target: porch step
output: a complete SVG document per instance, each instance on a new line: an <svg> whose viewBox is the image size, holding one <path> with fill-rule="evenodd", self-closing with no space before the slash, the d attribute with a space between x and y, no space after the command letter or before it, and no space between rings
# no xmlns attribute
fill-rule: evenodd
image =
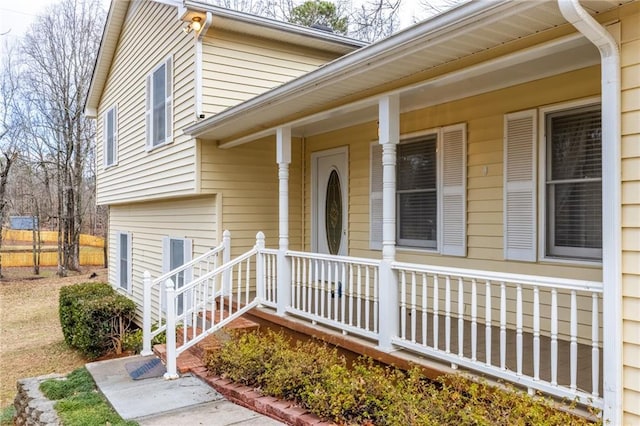
<svg viewBox="0 0 640 426"><path fill-rule="evenodd" d="M207 356L221 347L223 343L230 339L230 332L249 332L257 330L260 326L255 322L242 317L232 321L220 330L211 334L181 354L177 360L177 369L180 374L184 374L195 371L193 369L202 369L205 367L204 362ZM179 328L176 331L176 342L179 344L184 341L184 335L186 330L187 342L191 339L194 331L193 327L187 327L187 329ZM154 345L153 352L166 363L166 344ZM199 327L195 328L196 335L200 334L203 330ZM227 314L225 311L222 318L226 318ZM209 317L206 321L210 321Z"/></svg>

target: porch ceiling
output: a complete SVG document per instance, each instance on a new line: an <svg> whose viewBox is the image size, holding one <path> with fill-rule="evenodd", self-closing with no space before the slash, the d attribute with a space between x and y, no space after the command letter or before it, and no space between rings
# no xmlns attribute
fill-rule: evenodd
<svg viewBox="0 0 640 426"><path fill-rule="evenodd" d="M418 24L377 43L358 50L295 80L189 127L185 132L199 138L216 141L222 146L230 147L272 134L277 126L292 126L294 136L308 135L377 118L377 98L384 93L400 93L402 109L407 110L475 94L557 73L599 63L598 51L579 35L565 37L557 41L463 68L456 72L438 73L438 68L511 42L565 25L569 26L561 15L555 0L535 1L528 2L500 0L467 3L432 19ZM582 5L596 15L617 6L619 1L582 1ZM411 80L422 74L436 76L415 84Z"/></svg>

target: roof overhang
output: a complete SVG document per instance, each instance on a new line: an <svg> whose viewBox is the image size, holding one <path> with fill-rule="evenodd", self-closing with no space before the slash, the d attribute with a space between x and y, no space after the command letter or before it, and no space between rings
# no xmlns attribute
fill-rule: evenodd
<svg viewBox="0 0 640 426"><path fill-rule="evenodd" d="M288 83L186 128L186 133L198 138L215 141L223 148L249 142L274 133L277 127L291 126L294 135L305 136L356 123L376 119L378 97L392 93L400 93L402 110L409 110L524 82L550 75L594 65L599 62L599 55L596 49L563 20L555 0L537 1L492 0L466 3L432 19L418 24L377 43L367 46ZM486 61L473 61L492 49L498 49L527 37L534 37L547 31L554 31L554 37L529 48L520 48ZM617 6L620 2L584 1L593 13L600 13ZM462 67L447 67L459 61L472 64Z"/></svg>
<svg viewBox="0 0 640 426"><path fill-rule="evenodd" d="M188 20L192 14L211 12L213 18L210 28L221 29L303 46L343 55L369 44L365 42L329 32L287 23L215 6L204 1L190 0L153 0L176 8L178 16L184 20ZM85 115L92 118L96 118L98 107L116 50L122 28L125 22L130 2L122 0L112 0L110 6L92 76L84 108Z"/></svg>
<svg viewBox="0 0 640 426"><path fill-rule="evenodd" d="M344 55L369 44L369 43L334 33L288 23L224 8L199 0L185 0L182 12L183 16L188 19L189 14L195 12L212 13L214 17L211 28L247 34L281 42L300 45L308 48L312 48Z"/></svg>
<svg viewBox="0 0 640 426"><path fill-rule="evenodd" d="M118 41L126 16L129 5L129 1L112 1L109 8L98 53L94 67L88 92L84 107L84 113L87 117L94 118L97 116L97 108L105 86L107 77L113 57L115 53Z"/></svg>

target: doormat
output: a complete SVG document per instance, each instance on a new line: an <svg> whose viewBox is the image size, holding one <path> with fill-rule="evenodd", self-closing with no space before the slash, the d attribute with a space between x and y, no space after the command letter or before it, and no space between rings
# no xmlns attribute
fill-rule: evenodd
<svg viewBox="0 0 640 426"><path fill-rule="evenodd" d="M166 371L166 369L159 358L155 357L150 359L143 359L126 363L125 368L130 376L134 380L139 380L163 376Z"/></svg>

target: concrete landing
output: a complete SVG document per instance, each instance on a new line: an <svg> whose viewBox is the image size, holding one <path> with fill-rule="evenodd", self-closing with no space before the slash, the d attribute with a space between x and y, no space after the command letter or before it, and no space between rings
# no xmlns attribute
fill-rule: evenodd
<svg viewBox="0 0 640 426"><path fill-rule="evenodd" d="M161 377L133 381L126 370L124 365L134 360L156 357L154 356L144 357L136 356L96 362L86 364L87 369L94 379L98 387L121 417L127 420L135 420L144 425L161 425L168 424L195 425L202 424L222 426L227 425L280 425L281 423L225 400L223 396L199 379L188 374L175 380L165 380Z"/></svg>

